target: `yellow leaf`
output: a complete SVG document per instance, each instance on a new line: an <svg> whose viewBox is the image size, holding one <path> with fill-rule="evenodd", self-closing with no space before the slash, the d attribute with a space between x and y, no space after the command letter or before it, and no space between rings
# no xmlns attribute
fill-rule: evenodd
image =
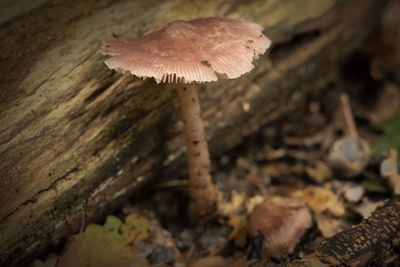
<svg viewBox="0 0 400 267"><path fill-rule="evenodd" d="M150 266L148 262L137 254L135 246L140 241L149 236L149 232L150 224L146 218L137 214L131 214L126 217L126 222L124 223L115 216L108 216L104 225L91 224L86 228L85 232L71 237L65 247L57 267L146 267Z"/></svg>
<svg viewBox="0 0 400 267"><path fill-rule="evenodd" d="M330 190L326 188L314 186L309 186L304 190L300 191L296 191L293 195L297 197L303 198L314 213L315 215L319 215L325 211L328 211L335 216L340 216L344 215L345 211L343 204L339 201L336 195Z"/></svg>
<svg viewBox="0 0 400 267"><path fill-rule="evenodd" d="M228 224L232 226L233 228L232 232L228 238L230 240L234 239L235 240L235 244L240 247L244 247L246 245L247 239L247 232L248 222L246 216L240 215L235 215L231 214L229 218Z"/></svg>

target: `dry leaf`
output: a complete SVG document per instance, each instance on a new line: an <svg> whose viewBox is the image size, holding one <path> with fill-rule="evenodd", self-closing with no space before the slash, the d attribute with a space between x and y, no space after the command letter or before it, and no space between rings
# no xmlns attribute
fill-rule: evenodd
<svg viewBox="0 0 400 267"><path fill-rule="evenodd" d="M265 144L264 149L266 152L266 159L269 160L277 160L285 156L287 151L281 148L275 149L268 145L266 145Z"/></svg>
<svg viewBox="0 0 400 267"><path fill-rule="evenodd" d="M245 202L247 195L245 192L239 192L235 190L234 189L231 193L230 198L229 200L226 200L223 193L219 193L218 198L218 213L223 216L228 216L236 211L240 210Z"/></svg>
<svg viewBox="0 0 400 267"><path fill-rule="evenodd" d="M246 204L246 208L247 214L250 214L256 206L263 202L264 201L264 197L259 195L255 195L257 196L249 197L251 198L247 199L245 206Z"/></svg>
<svg viewBox="0 0 400 267"><path fill-rule="evenodd" d="M59 267L88 267L95 266L91 262L85 238L84 237L84 233L79 233L81 234L74 235L69 238L67 243L65 246L59 262L56 266Z"/></svg>
<svg viewBox="0 0 400 267"><path fill-rule="evenodd" d="M146 266L147 262L136 254L135 245L141 240L149 236L149 222L143 216L136 214L127 215L125 224L115 216L107 216L104 226L101 226L96 224L92 224L87 227L85 231L85 236L86 242L89 252L90 259L93 266L99 267L114 266Z"/></svg>
<svg viewBox="0 0 400 267"><path fill-rule="evenodd" d="M248 224L247 217L244 215L230 215L229 217L228 224L233 227L233 229L229 237L228 236L228 240L230 240L234 239L235 246L236 245L240 247L244 247L246 245L247 241L247 230Z"/></svg>
<svg viewBox="0 0 400 267"><path fill-rule="evenodd" d="M56 267L146 267L150 266L146 260L136 253L135 246L138 242L149 236L149 223L147 219L137 214L131 214L126 217L125 224L115 216L108 216L104 225L90 224L85 231L77 235L73 235L68 241Z"/></svg>
<svg viewBox="0 0 400 267"><path fill-rule="evenodd" d="M322 214L316 216L316 220L318 228L321 232L324 237L327 238L331 237L342 230L339 219L333 217L328 215Z"/></svg>
<svg viewBox="0 0 400 267"><path fill-rule="evenodd" d="M190 267L223 267L230 266L229 261L219 256L210 256L198 260L189 266Z"/></svg>
<svg viewBox="0 0 400 267"><path fill-rule="evenodd" d="M273 177L273 178L282 176L289 175L290 173L290 168L286 162L274 162L263 166L262 167L261 171L263 175L265 175Z"/></svg>
<svg viewBox="0 0 400 267"><path fill-rule="evenodd" d="M252 266L256 267L257 266L251 265L249 264L252 263L247 261L247 256L243 256L239 258L234 260L230 266L231 267L239 267L248 266Z"/></svg>
<svg viewBox="0 0 400 267"><path fill-rule="evenodd" d="M365 192L364 187L361 185L355 185L357 186L352 186L348 188L344 191L344 196L347 201L352 202L356 202L360 201Z"/></svg>
<svg viewBox="0 0 400 267"><path fill-rule="evenodd" d="M332 173L331 170L325 162L320 161L316 161L315 163L315 167L313 167L309 166L305 167L305 172L312 178L317 182L322 182L332 177Z"/></svg>
<svg viewBox="0 0 400 267"><path fill-rule="evenodd" d="M292 252L307 228L311 226L312 220L310 212L304 201L300 199L286 198L277 196L273 196L268 198L254 209L250 217L249 224L249 233L252 238L256 238L261 232L266 241L266 245L264 251L267 255L278 258L286 255Z"/></svg>
<svg viewBox="0 0 400 267"><path fill-rule="evenodd" d="M363 217L363 218L367 218L371 216L372 212L376 210L376 208L382 206L384 203L384 201L371 201L367 198L365 197L360 205L356 205L358 206L352 208L352 209Z"/></svg>
<svg viewBox="0 0 400 267"><path fill-rule="evenodd" d="M342 203L338 199L334 193L330 190L322 187L312 186L308 186L305 190L301 191L294 192L292 196L303 198L314 213L315 215L319 215L324 212L328 211L335 216L341 216L345 214L345 209Z"/></svg>

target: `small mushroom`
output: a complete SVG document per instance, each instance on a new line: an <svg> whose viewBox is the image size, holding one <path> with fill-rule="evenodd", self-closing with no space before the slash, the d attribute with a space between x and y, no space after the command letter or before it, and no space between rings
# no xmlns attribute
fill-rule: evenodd
<svg viewBox="0 0 400 267"><path fill-rule="evenodd" d="M238 77L254 68L253 61L270 46L270 40L262 34L262 27L258 24L238 19L219 17L209 17L185 21L180 20L169 23L162 29L137 38L122 37L118 38L112 37L105 39L103 47L100 51L102 54L112 56L104 62L108 67L123 73L128 72L142 78L152 77L158 83L176 83L176 90L180 101L182 118L184 123L188 159L189 175L189 191L191 199L191 212L199 217L209 217L215 210L218 190L212 182L212 178L210 174L211 163L202 120L196 83L216 81L220 78L231 79Z"/></svg>
<svg viewBox="0 0 400 267"><path fill-rule="evenodd" d="M255 239L261 234L265 241L265 246L263 249L266 256L270 257L279 258L293 252L295 247L307 229L311 226L312 220L311 213L303 200L296 198L288 198L277 196L271 196L257 206L255 208L251 214L249 222L248 230L251 238Z"/></svg>
<svg viewBox="0 0 400 267"><path fill-rule="evenodd" d="M370 149L368 143L363 139L358 136L357 128L356 127L348 98L347 94L342 94L340 98L345 122L346 136L341 138L335 142L330 149L328 157L328 160L332 168L343 177L350 178L357 176L364 170L369 161Z"/></svg>

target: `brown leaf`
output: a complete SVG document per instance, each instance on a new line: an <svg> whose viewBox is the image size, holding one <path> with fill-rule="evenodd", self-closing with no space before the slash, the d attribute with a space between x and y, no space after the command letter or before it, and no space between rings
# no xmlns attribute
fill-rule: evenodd
<svg viewBox="0 0 400 267"><path fill-rule="evenodd" d="M234 239L235 245L240 246L238 247L243 247L246 245L247 241L247 230L248 224L247 217L243 215L230 215L229 217L228 224L233 227L233 229L229 237L228 236L228 240L230 240Z"/></svg>
<svg viewBox="0 0 400 267"><path fill-rule="evenodd" d="M259 195L255 195L255 196L248 198L246 202L246 208L247 214L250 214L256 206L263 202L264 201L264 197Z"/></svg>
<svg viewBox="0 0 400 267"><path fill-rule="evenodd" d="M62 255L60 256L60 260L56 267L89 267L93 266L90 261L89 256L88 250L85 239L83 233L79 233L81 234L74 235L69 238L67 243L64 248Z"/></svg>
<svg viewBox="0 0 400 267"><path fill-rule="evenodd" d="M321 232L324 237L328 238L334 235L342 230L339 219L333 217L328 215L322 214L316 216L316 220L318 228Z"/></svg>
<svg viewBox="0 0 400 267"><path fill-rule="evenodd" d="M254 209L250 217L248 230L251 237L254 238L261 232L266 241L266 247L264 248L266 255L279 258L293 252L294 249L307 228L311 226L312 219L309 210L303 200L291 198L285 198L277 196L273 196L268 198Z"/></svg>
<svg viewBox="0 0 400 267"><path fill-rule="evenodd" d="M360 205L356 205L358 206L352 208L353 210L359 214L364 218L368 218L376 209L378 207L382 206L384 203L384 201L372 201L365 197Z"/></svg>
<svg viewBox="0 0 400 267"><path fill-rule="evenodd" d="M315 163L315 167L312 167L308 166L305 168L305 172L312 178L317 182L322 182L332 177L332 173L331 170L325 162L320 161L316 161Z"/></svg>
<svg viewBox="0 0 400 267"><path fill-rule="evenodd" d="M59 259L58 267L146 267L150 266L148 262L136 252L135 245L149 235L149 223L147 219L137 214L129 214L126 218L124 223L114 216L108 216L104 225L90 224L84 232L70 237Z"/></svg>
<svg viewBox="0 0 400 267"><path fill-rule="evenodd" d="M223 267L230 266L229 261L219 256L210 256L198 260L190 265L188 266L191 267Z"/></svg>

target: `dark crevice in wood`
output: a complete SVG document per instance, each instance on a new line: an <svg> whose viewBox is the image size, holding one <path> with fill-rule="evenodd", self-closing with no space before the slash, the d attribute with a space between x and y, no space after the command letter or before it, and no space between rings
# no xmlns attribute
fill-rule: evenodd
<svg viewBox="0 0 400 267"><path fill-rule="evenodd" d="M24 202L18 207L13 211L8 214L3 218L0 221L0 223L7 220L7 218L17 211L19 209L31 203L35 203L40 195L41 194L46 192L50 190L54 190L57 191L56 188L57 183L62 180L63 180L67 177L73 173L75 173L78 171L78 167L76 167L74 168L66 173L66 174L59 178L56 178L48 187L37 192L33 198L29 199Z"/></svg>

